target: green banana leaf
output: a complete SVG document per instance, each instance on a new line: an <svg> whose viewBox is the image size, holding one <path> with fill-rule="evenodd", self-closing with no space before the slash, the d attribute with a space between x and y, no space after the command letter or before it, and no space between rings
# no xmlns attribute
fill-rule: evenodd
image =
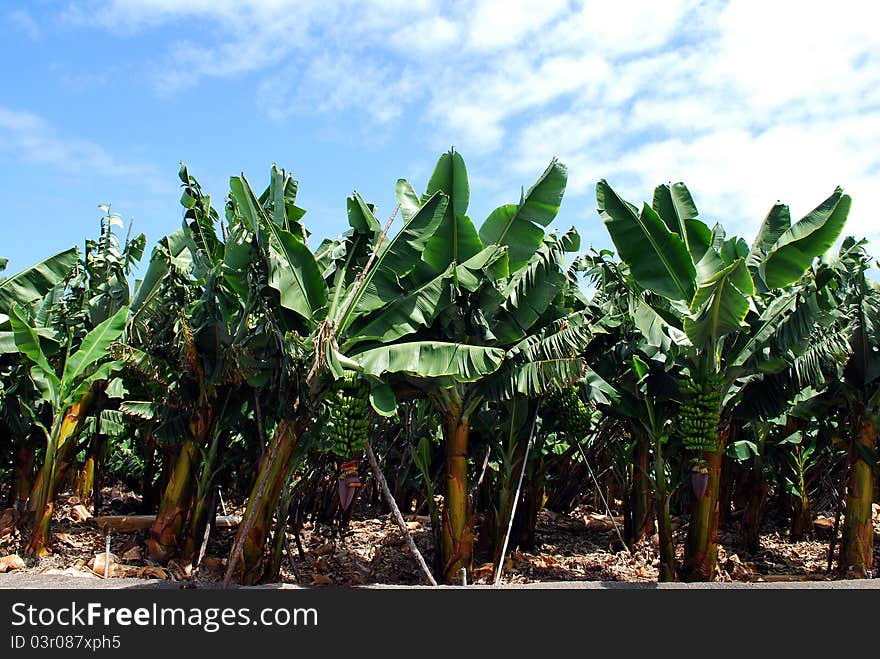
<svg viewBox="0 0 880 659"><path fill-rule="evenodd" d="M628 265L635 280L644 288L675 301L691 302L695 292L696 271L688 248L678 234L670 231L658 214L646 204L639 214L635 207L621 199L604 179L598 182L596 190L599 213L617 249L620 258Z"/></svg>
<svg viewBox="0 0 880 659"><path fill-rule="evenodd" d="M460 382L474 382L495 371L502 365L505 352L499 348L434 341L417 341L378 347L353 355L352 358L362 365L365 373L378 376L388 373L403 373L422 378L439 378L450 377Z"/></svg>
<svg viewBox="0 0 880 659"><path fill-rule="evenodd" d="M327 304L327 289L312 251L304 244L302 235L286 230L282 224L270 219L256 197L247 179L243 176L230 178L230 190L239 212L244 218L252 232L265 235L269 254L269 286L279 292L281 305L297 313L308 322L315 322L319 311Z"/></svg>
<svg viewBox="0 0 880 659"><path fill-rule="evenodd" d="M778 201L766 215L749 251L749 256L745 264L751 271L756 272L769 251L777 241L791 226L791 220L789 206Z"/></svg>
<svg viewBox="0 0 880 659"><path fill-rule="evenodd" d="M729 333L748 327L744 321L750 307L747 296L755 293L754 286L743 259L739 258L705 282L701 283L690 306L691 315L684 318L683 329L694 346L714 345L719 338Z"/></svg>
<svg viewBox="0 0 880 659"><path fill-rule="evenodd" d="M483 247L474 224L466 214L469 202L469 186L466 167L463 159L459 153L451 150L441 156L428 183L425 200L438 191L444 193L450 200L442 221L426 245L422 258L435 272L443 272L451 263L462 263L479 252Z"/></svg>
<svg viewBox="0 0 880 659"><path fill-rule="evenodd" d="M66 278L79 257L79 252L77 248L71 248L41 261L7 278L0 280L0 310L7 314L14 304L27 305L42 297L61 281Z"/></svg>
<svg viewBox="0 0 880 659"><path fill-rule="evenodd" d="M567 168L554 158L534 185L523 195L519 204L508 204L495 209L480 227L479 236L484 245L495 244L506 245L509 250L509 264L512 273L525 265L542 243L544 236L543 228L550 224L558 213L567 183Z"/></svg>
<svg viewBox="0 0 880 659"><path fill-rule="evenodd" d="M41 347L38 332L24 318L19 307L11 308L9 320L13 330L15 344L18 350L27 357L60 387L60 380L49 363Z"/></svg>
<svg viewBox="0 0 880 659"><path fill-rule="evenodd" d="M652 203L652 207L671 231L675 232L683 241L689 250L693 262L697 263L704 255L710 246L712 233L708 226L698 219L698 211L691 195L684 183L679 182L674 184L665 184L655 187Z"/></svg>
<svg viewBox="0 0 880 659"><path fill-rule="evenodd" d="M125 328L129 311L128 307L122 307L117 313L94 328L85 336L78 350L67 358L63 369L62 382L65 387L70 387L89 367L103 359L108 355L110 346L121 336Z"/></svg>
<svg viewBox="0 0 880 659"><path fill-rule="evenodd" d="M180 229L161 239L153 250L146 274L136 289L130 304L131 314L130 321L134 323L149 315L149 307L155 302L162 282L172 267L182 270L188 269L191 259L183 230Z"/></svg>
<svg viewBox="0 0 880 659"><path fill-rule="evenodd" d="M325 306L327 299L327 290L319 268L312 252L303 242L301 238L273 223L268 230L269 266L268 285L279 292L281 305L299 314L308 322L319 320L318 311Z"/></svg>
<svg viewBox="0 0 880 659"><path fill-rule="evenodd" d="M467 171L464 161L461 155L453 149L441 155L429 180L423 202L439 191L450 197L450 208L454 215L465 215L469 204L469 196L470 192Z"/></svg>
<svg viewBox="0 0 880 659"><path fill-rule="evenodd" d="M391 302L376 312L368 316L363 324L356 322L351 325L350 332L351 338L340 345L343 351L349 350L358 343L370 341L378 341L388 343L430 325L439 313L452 302L448 282L454 271L451 265L444 273L423 285L399 297L394 298Z"/></svg>
<svg viewBox="0 0 880 659"><path fill-rule="evenodd" d="M807 215L784 232L768 251L766 258L760 264L759 271L768 289L784 287L798 280L804 272L811 264L814 257L823 255L834 243L840 235L846 222L851 205L851 198L838 187L833 194Z"/></svg>
<svg viewBox="0 0 880 659"><path fill-rule="evenodd" d="M400 210L401 216L406 223L418 212L422 205L418 195L410 182L405 179L398 179L395 190L396 200Z"/></svg>
<svg viewBox="0 0 880 659"><path fill-rule="evenodd" d="M405 277L420 263L421 255L429 238L441 222L449 199L441 193L436 193L426 201L393 238L384 241L377 252L375 260L364 276L363 281L344 318L339 319L337 326L341 332L345 332L355 316L362 316L381 308L402 291L399 280ZM348 297L347 293L338 297L340 307ZM335 303L329 313L333 316L339 311Z"/></svg>

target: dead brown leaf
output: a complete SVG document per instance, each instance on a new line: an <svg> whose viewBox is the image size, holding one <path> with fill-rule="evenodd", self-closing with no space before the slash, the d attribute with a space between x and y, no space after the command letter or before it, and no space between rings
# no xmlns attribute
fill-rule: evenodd
<svg viewBox="0 0 880 659"><path fill-rule="evenodd" d="M124 552L122 558L126 561L136 561L142 559L142 553L140 547L134 546Z"/></svg>
<svg viewBox="0 0 880 659"><path fill-rule="evenodd" d="M333 543L326 543L316 548L313 552L316 556L322 556L332 554L334 550L334 546Z"/></svg>
<svg viewBox="0 0 880 659"><path fill-rule="evenodd" d="M106 554L102 552L94 555L92 559L88 563L88 567L99 576L105 576L105 568ZM110 556L109 570L107 572L108 576L112 577L117 576L123 576L124 571L119 565L119 557L111 553Z"/></svg>
<svg viewBox="0 0 880 659"><path fill-rule="evenodd" d="M19 518L18 512L13 508L6 508L0 515L0 534L4 534L6 531L14 528Z"/></svg>
<svg viewBox="0 0 880 659"><path fill-rule="evenodd" d="M203 557L203 558L200 564L202 568L209 570L217 570L222 569L225 565L225 560L215 556L207 555Z"/></svg>
<svg viewBox="0 0 880 659"><path fill-rule="evenodd" d="M56 533L54 537L59 541L64 544L71 547L78 547L77 543L66 533Z"/></svg>
<svg viewBox="0 0 880 659"><path fill-rule="evenodd" d="M16 554L12 554L1 558L0 559L0 573L4 573L8 571L23 569L25 568L25 564L22 558Z"/></svg>
<svg viewBox="0 0 880 659"><path fill-rule="evenodd" d="M146 566L138 568L135 574L140 578L152 578L164 580L170 579L169 573L161 567L157 566Z"/></svg>

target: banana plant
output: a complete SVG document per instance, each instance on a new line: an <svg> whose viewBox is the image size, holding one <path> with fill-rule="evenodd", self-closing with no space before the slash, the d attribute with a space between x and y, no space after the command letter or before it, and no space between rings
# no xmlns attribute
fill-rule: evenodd
<svg viewBox="0 0 880 659"><path fill-rule="evenodd" d="M871 507L878 461L877 449L880 408L880 360L877 350L880 333L880 288L875 279L869 276L872 271L871 260L865 249L866 241L847 237L842 243L837 258L829 263L833 294L843 312L843 330L848 349L847 358L837 363L825 361L823 365L827 373L827 385L813 397L798 406L799 413L808 416L823 417L838 413L850 423L843 433L847 448L848 472L845 506L845 519L838 566L840 574L863 578L873 570L873 532Z"/></svg>
<svg viewBox="0 0 880 659"><path fill-rule="evenodd" d="M0 277L0 368L3 374L0 389L0 435L8 438L5 442L0 439L0 451L9 450L12 454L12 486L10 492L10 503L19 510L26 506L32 485L36 448L40 440L35 436L30 418L25 409L33 406L38 395L28 375L28 360L17 350L9 318L9 310L16 305L22 305L26 307L43 306L45 298L68 278L79 257L79 251L74 247L52 256L9 277ZM54 332L41 326L37 331L47 343L54 338ZM0 272L4 271L8 262L6 258L0 258Z"/></svg>
<svg viewBox="0 0 880 659"><path fill-rule="evenodd" d="M295 319L299 346L297 364L306 365L307 374L300 380L296 404L276 430L256 478L245 517L233 548L226 579L232 579L241 559L241 580L252 581L259 577L259 564L274 509L300 435L316 414L321 393L337 385L347 371L357 371L369 380L369 402L374 412L387 416L395 414L396 398L375 372L370 373L352 356L369 346L384 345L404 356L408 350L434 357L434 368L455 369L457 345L437 342L409 343L408 338L434 321L440 311L452 304L450 285L455 279L473 287L479 271L501 257L497 250L484 250L463 264L449 264L438 272L420 259L446 212L448 198L440 191L410 205L406 182L398 182L398 192L406 198L400 207L404 225L393 237L383 230L372 207L355 192L346 202L350 230L338 239L322 243L313 255L305 244L305 232L286 232L276 217L280 204L271 209L260 203L243 177L232 181L233 218L229 235L239 226L257 239L255 251L266 261L270 273L268 286L278 292L278 311ZM475 349L477 359L484 357Z"/></svg>
<svg viewBox="0 0 880 659"><path fill-rule="evenodd" d="M182 163L179 174L184 212L182 227L156 245L145 277L134 295L128 333L132 370L138 373L141 387L154 403L150 415L159 421L152 435L165 438L172 448L170 476L164 486L147 547L152 559L165 562L176 556L187 571L196 563L210 517L218 457L231 434L227 431L243 420L238 412L253 416L253 404L266 384L271 358L280 354L267 339L266 316L260 306L261 289L254 278L265 273L252 258L253 247L237 223L228 232L221 228L219 215L195 178ZM286 172L273 167L270 191L279 186L286 190L279 203L291 206L296 184ZM136 409L123 403L123 409Z"/></svg>
<svg viewBox="0 0 880 659"><path fill-rule="evenodd" d="M427 244L415 254L407 271L412 278L451 275L444 304L412 334L389 346L355 345L348 355L370 375L413 386L434 403L440 414L446 458L446 470L442 524L442 572L447 583L459 579L460 569L470 570L473 550L473 526L468 484L468 436L471 416L484 401L539 395L556 383L576 380L584 370L578 353L589 339L585 313L572 311L563 294L571 284L563 256L579 247L579 238L573 230L562 235L543 232L558 212L568 175L564 166L554 160L518 203L498 207L477 230L466 214L470 192L464 160L454 150L442 155L421 198L407 181L398 182L398 202L404 217L416 218L430 208L433 200L440 198L439 222L431 227Z"/></svg>
<svg viewBox="0 0 880 659"><path fill-rule="evenodd" d="M678 455L670 455L670 441L678 408L675 378L680 332L663 322L658 310L666 316L671 312L666 300L643 289L631 276L626 264L614 260L612 251L594 251L579 258L578 265L596 289L592 301L596 339L584 357L592 370L592 390L600 395L599 407L605 416L618 418L636 448L627 455L634 488L629 516L634 518L642 516L648 493L639 491L647 479L653 489L653 502L660 547L660 581L676 581L679 573L672 533L670 510L671 487L669 462Z"/></svg>
<svg viewBox="0 0 880 659"><path fill-rule="evenodd" d="M55 481L59 463L57 457L59 446L74 436L84 417L84 408L90 401L93 386L106 380L123 365L121 361L109 359L112 344L123 334L128 310L126 306L86 334L78 348L73 352L70 340L66 346L65 357L57 369L50 363L41 346L38 332L25 318L24 309L17 307L12 309L10 317L16 346L32 363L30 376L43 401L49 408L51 421L48 427L42 423L38 414L33 410L32 421L45 433L46 447L41 484L37 497L34 526L26 551L37 556L47 556L50 538L50 526L54 503Z"/></svg>
<svg viewBox="0 0 880 659"><path fill-rule="evenodd" d="M74 318L79 323L74 332L81 334L107 320L122 308L130 305L130 276L143 255L146 239L144 234L131 235L132 223L124 241L120 241L117 230L125 225L119 215L112 212L108 204L99 206L103 212L98 240L86 240L83 261L78 267L57 309L51 309L47 322L59 324L63 321L69 330ZM76 489L85 504L97 503L95 479L99 472L99 457L104 453L106 437L97 431L90 436L83 465L77 476ZM96 390L94 399L98 404L87 410L98 420L104 411L100 408L107 402L106 387ZM77 451L75 442L65 444L59 459L62 465L74 464ZM37 323L44 322L38 314Z"/></svg>
<svg viewBox="0 0 880 659"><path fill-rule="evenodd" d="M840 188L794 225L787 206L777 202L764 220L751 247L739 237L726 238L723 228L717 224L711 229L699 219L693 198L683 182L656 187L651 205L644 203L640 209L622 199L604 179L596 187L598 211L620 256L638 285L665 300L659 305L646 300L648 306L639 321L648 333L652 324L668 326L667 334L675 333L683 361L682 404L694 414L679 428L686 445L693 451L694 490L683 577L690 580L712 580L717 560L718 489L722 456L731 424L721 415L723 402L736 390L738 380L759 375L765 370L782 370L795 345L771 346L785 323L799 306L797 297L784 292L839 238L852 201ZM761 295L782 288L784 293L767 303ZM782 349L775 354L769 354L774 347Z"/></svg>

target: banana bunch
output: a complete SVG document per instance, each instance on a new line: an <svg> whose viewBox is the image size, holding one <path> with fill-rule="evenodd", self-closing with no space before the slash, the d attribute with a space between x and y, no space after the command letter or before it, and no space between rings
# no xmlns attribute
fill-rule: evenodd
<svg viewBox="0 0 880 659"><path fill-rule="evenodd" d="M554 391L547 397L547 418L553 420L563 432L568 433L577 438L583 438L589 431L591 415L589 406L580 399L577 387L569 386Z"/></svg>
<svg viewBox="0 0 880 659"><path fill-rule="evenodd" d="M714 451L717 446L717 433L720 420L722 379L720 374L711 374L701 383L691 377L680 382L680 391L685 397L679 410L678 421L679 430L686 448L695 452Z"/></svg>
<svg viewBox="0 0 880 659"><path fill-rule="evenodd" d="M325 401L327 416L327 428L333 451L337 456L344 458L358 454L363 451L370 425L369 385L356 372L346 370L343 377L335 382Z"/></svg>

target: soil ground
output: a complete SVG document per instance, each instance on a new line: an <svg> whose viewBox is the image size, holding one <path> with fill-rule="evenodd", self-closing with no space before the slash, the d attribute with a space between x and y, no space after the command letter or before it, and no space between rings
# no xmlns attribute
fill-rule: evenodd
<svg viewBox="0 0 880 659"><path fill-rule="evenodd" d="M583 505L568 515L542 510L538 519L536 547L531 551L512 549L505 562L503 584L513 586L558 584L566 587L581 582L649 584L656 583L658 562L655 535L627 551L615 530L621 519L609 517ZM279 579L284 584L308 586L415 585L425 582L406 546L401 532L389 514L373 517L361 508L345 529L307 522L298 539L289 534L292 557L285 554ZM783 520L769 516L762 530L760 551L750 555L739 543L736 520L719 534L719 582L752 583L839 582L828 569L828 537L796 542L787 541ZM54 552L48 558L12 561L8 575L3 575L0 585L36 583L49 588L53 578L67 584L73 578L80 587L95 587L102 580L106 534L85 517L76 497L64 496L56 507ZM235 529L214 529L201 566L190 575L174 562L162 567L145 556L146 531L111 533L111 578L101 586L147 579L164 581L173 586L205 587L218 586ZM20 529L11 526L12 510L0 512L0 573L4 556L21 555L24 539ZM105 489L100 514L131 514L138 506L138 497L117 487ZM428 517L407 516L409 530L429 565L432 561L432 539ZM473 585L491 584L494 566L480 562L478 554L473 575ZM880 567L880 507L875 507L875 565ZM674 523L677 548L682 552L687 520L675 518ZM820 533L831 526L831 516L819 516L816 528ZM880 578L868 583L880 585Z"/></svg>

